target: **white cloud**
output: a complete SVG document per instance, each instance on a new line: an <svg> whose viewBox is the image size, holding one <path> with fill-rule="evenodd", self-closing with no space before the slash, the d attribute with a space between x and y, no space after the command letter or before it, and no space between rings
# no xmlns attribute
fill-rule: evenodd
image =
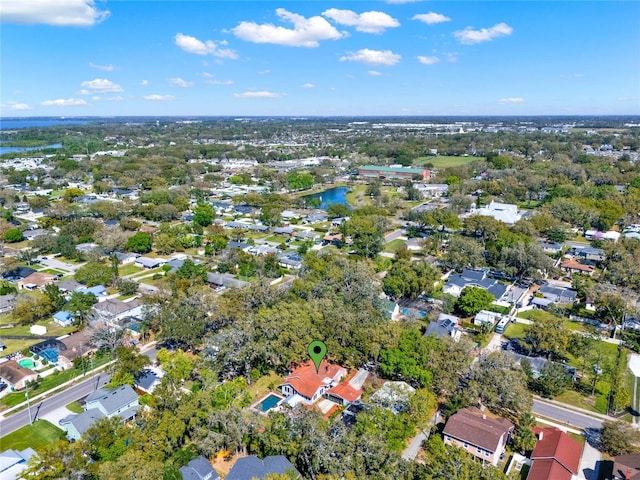
<svg viewBox="0 0 640 480"><path fill-rule="evenodd" d="M56 26L89 27L104 20L111 14L108 10L100 10L95 6L95 0L3 0L0 4L0 17L3 23L36 24L45 24Z"/></svg>
<svg viewBox="0 0 640 480"><path fill-rule="evenodd" d="M389 50L382 51L366 49L361 49L356 52L349 52L340 58L341 61L353 61L363 63L369 65L379 65L392 66L400 62L401 56Z"/></svg>
<svg viewBox="0 0 640 480"><path fill-rule="evenodd" d="M175 96L169 95L165 95L154 94L150 95L147 95L143 97L145 100L154 101L170 101L175 99Z"/></svg>
<svg viewBox="0 0 640 480"><path fill-rule="evenodd" d="M214 76L210 73L206 72L202 72L201 75L202 77L207 78L211 78Z"/></svg>
<svg viewBox="0 0 640 480"><path fill-rule="evenodd" d="M232 30L235 36L243 40L255 43L266 43L289 46L302 47L318 47L320 40L336 40L344 37L347 33L341 33L324 18L320 16L307 18L278 7L276 13L281 20L293 23L293 29L267 24L260 24L244 21L240 23Z"/></svg>
<svg viewBox="0 0 640 480"><path fill-rule="evenodd" d="M429 12L425 14L417 14L412 17L412 20L417 20L430 25L451 21L452 19L442 14L437 13L433 12Z"/></svg>
<svg viewBox="0 0 640 480"><path fill-rule="evenodd" d="M149 81L145 79L141 80L140 84L141 86L145 86L149 85Z"/></svg>
<svg viewBox="0 0 640 480"><path fill-rule="evenodd" d="M120 96L106 97L97 96L93 96L91 100L98 101L103 101L107 102L116 101L123 101L125 97Z"/></svg>
<svg viewBox="0 0 640 480"><path fill-rule="evenodd" d="M7 104L2 104L1 107L9 110L16 111L20 111L29 110L32 108L29 104L22 103L15 101L8 101Z"/></svg>
<svg viewBox="0 0 640 480"><path fill-rule="evenodd" d="M88 90L84 89L83 89L76 91L76 94L81 95L88 95L92 94L92 92Z"/></svg>
<svg viewBox="0 0 640 480"><path fill-rule="evenodd" d="M260 75L266 75L271 73L271 70L267 69L263 70L256 72Z"/></svg>
<svg viewBox="0 0 640 480"><path fill-rule="evenodd" d="M216 42L209 40L203 42L195 37L179 33L175 35L174 40L176 45L186 52L201 55L211 55L220 58L235 59L239 58L236 52L230 49L220 48L221 45L226 47L226 42Z"/></svg>
<svg viewBox="0 0 640 480"><path fill-rule="evenodd" d="M213 79L211 80L205 80L204 82L205 84L214 85L232 85L234 82L231 80L219 80Z"/></svg>
<svg viewBox="0 0 640 480"><path fill-rule="evenodd" d="M247 91L242 93L234 93L233 96L237 98L281 98L287 95L284 93L279 93L267 91Z"/></svg>
<svg viewBox="0 0 640 480"><path fill-rule="evenodd" d="M418 56L417 58L418 60L421 64L430 65L434 64L439 62L441 60L436 56Z"/></svg>
<svg viewBox="0 0 640 480"><path fill-rule="evenodd" d="M379 76L383 75L382 72L377 71L373 70L370 70L366 73L371 76Z"/></svg>
<svg viewBox="0 0 640 480"><path fill-rule="evenodd" d="M315 84L311 83L306 83L300 86L303 88L307 88L308 89L315 88Z"/></svg>
<svg viewBox="0 0 640 480"><path fill-rule="evenodd" d="M87 102L83 99L78 99L70 98L68 99L64 99L46 100L40 103L45 106L78 106L87 105Z"/></svg>
<svg viewBox="0 0 640 480"><path fill-rule="evenodd" d="M510 36L514 29L505 23L499 23L489 28L483 28L479 30L475 30L471 27L467 27L463 30L454 32L454 36L460 43L469 45L492 40L492 39L504 36Z"/></svg>
<svg viewBox="0 0 640 480"><path fill-rule="evenodd" d="M90 81L85 81L81 83L81 86L93 92L108 93L122 92L123 90L121 86L110 81L106 79L97 78Z"/></svg>
<svg viewBox="0 0 640 480"><path fill-rule="evenodd" d="M179 77L175 77L173 78L169 78L168 80L171 85L183 88L188 88L193 86L195 82L189 82Z"/></svg>
<svg viewBox="0 0 640 480"><path fill-rule="evenodd" d="M368 33L382 33L387 28L393 28L401 26L398 20L383 12L377 11L370 11L358 14L350 10L344 10L332 8L323 12L322 15L329 18L342 25L355 26L357 31Z"/></svg>
<svg viewBox="0 0 640 480"><path fill-rule="evenodd" d="M104 71L110 71L108 72L115 70L115 66L111 64L105 65L100 65L89 62L89 66L95 69L101 70Z"/></svg>
<svg viewBox="0 0 640 480"><path fill-rule="evenodd" d="M504 104L513 103L523 103L525 100L523 98L517 97L510 97L506 98L502 98L498 100L498 103Z"/></svg>

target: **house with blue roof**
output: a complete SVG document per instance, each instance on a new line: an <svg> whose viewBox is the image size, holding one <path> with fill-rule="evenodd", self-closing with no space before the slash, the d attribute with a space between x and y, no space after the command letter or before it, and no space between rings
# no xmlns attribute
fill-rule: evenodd
<svg viewBox="0 0 640 480"><path fill-rule="evenodd" d="M53 315L53 318L56 323L63 327L67 327L71 325L73 322L73 316L70 312L64 311L60 311Z"/></svg>
<svg viewBox="0 0 640 480"><path fill-rule="evenodd" d="M106 287L103 285L95 285L97 286L87 287L81 287L76 289L75 291L80 293L84 293L86 294L90 293L94 295L98 298L102 296L106 296L108 293Z"/></svg>

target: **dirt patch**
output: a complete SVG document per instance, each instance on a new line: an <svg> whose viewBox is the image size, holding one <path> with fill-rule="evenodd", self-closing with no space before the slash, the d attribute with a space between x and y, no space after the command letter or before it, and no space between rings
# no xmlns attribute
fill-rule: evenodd
<svg viewBox="0 0 640 480"><path fill-rule="evenodd" d="M228 452L221 452L217 454L212 463L213 467L218 473L219 475L226 476L239 458L247 456L243 454L236 454L229 457Z"/></svg>

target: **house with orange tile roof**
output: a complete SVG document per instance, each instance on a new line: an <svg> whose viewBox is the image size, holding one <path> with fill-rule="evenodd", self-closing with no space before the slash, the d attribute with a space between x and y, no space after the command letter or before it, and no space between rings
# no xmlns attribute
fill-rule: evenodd
<svg viewBox="0 0 640 480"><path fill-rule="evenodd" d="M560 269L563 271L570 274L577 273L587 274L587 275L591 276L594 274L595 270L592 266L585 265L574 259L569 259L560 264Z"/></svg>
<svg viewBox="0 0 640 480"><path fill-rule="evenodd" d="M291 373L280 386L283 394L288 397L296 397L302 403L308 405L312 405L323 397L326 392L339 385L341 380L347 376L347 370L343 367L335 365L323 360L321 363L317 372L314 363L309 361L294 369ZM339 390L337 395L342 394L350 396L350 394Z"/></svg>

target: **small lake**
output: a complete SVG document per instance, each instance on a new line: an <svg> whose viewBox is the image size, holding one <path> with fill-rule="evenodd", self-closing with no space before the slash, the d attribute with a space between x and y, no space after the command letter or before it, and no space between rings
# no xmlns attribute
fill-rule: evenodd
<svg viewBox="0 0 640 480"><path fill-rule="evenodd" d="M304 196L302 198L306 200L310 200L315 198L320 199L321 203L317 208L325 210L327 209L329 205L337 203L345 205L349 207L346 196L349 190L349 187L343 186L339 186L328 189L324 191Z"/></svg>

